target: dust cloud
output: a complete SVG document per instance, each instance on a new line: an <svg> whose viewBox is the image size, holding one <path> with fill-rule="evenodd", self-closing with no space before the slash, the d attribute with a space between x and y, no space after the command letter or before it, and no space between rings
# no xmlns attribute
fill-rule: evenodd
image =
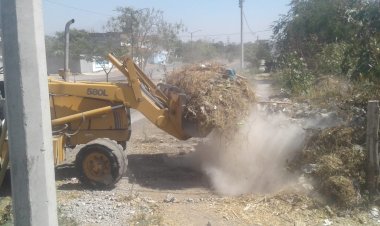
<svg viewBox="0 0 380 226"><path fill-rule="evenodd" d="M210 139L198 145L195 151L191 157L193 163L197 165L208 177L214 189L219 193L226 195L237 195L247 193L268 193L277 191L287 185L295 179L286 169L287 164L303 146L306 134L300 126L282 114L273 114L269 115L255 108L248 119L242 123L241 127L237 133L232 137L225 137L225 135L212 134Z"/></svg>

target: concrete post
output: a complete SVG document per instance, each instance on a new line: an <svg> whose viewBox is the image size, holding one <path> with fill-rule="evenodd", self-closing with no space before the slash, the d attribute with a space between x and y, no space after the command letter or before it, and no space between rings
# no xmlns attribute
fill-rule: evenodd
<svg viewBox="0 0 380 226"><path fill-rule="evenodd" d="M1 0L1 9L4 50L4 65L7 118L9 139L13 206L15 221L15 225L57 225L57 216L56 195L52 147L51 126L48 92L43 20L41 0Z"/></svg>

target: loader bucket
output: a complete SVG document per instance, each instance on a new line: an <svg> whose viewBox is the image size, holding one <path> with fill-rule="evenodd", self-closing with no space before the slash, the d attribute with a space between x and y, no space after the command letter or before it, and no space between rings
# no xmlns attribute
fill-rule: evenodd
<svg viewBox="0 0 380 226"><path fill-rule="evenodd" d="M196 123L198 122L191 121L184 118L183 117L182 127L186 134L192 137L204 138L205 137L209 134L210 134L213 129L212 127L206 128L202 128Z"/></svg>
<svg viewBox="0 0 380 226"><path fill-rule="evenodd" d="M172 103L176 103L170 106L171 110L172 109L180 115L180 124L182 125L182 129L185 134L189 137L201 137L199 138L206 137L212 130L212 128L201 128L196 121L193 121L186 118L186 110L185 112L186 105L188 101L188 98L181 89L175 86L170 85L161 83L160 82L157 86L169 99L170 101L168 102ZM178 101L173 101L175 99Z"/></svg>

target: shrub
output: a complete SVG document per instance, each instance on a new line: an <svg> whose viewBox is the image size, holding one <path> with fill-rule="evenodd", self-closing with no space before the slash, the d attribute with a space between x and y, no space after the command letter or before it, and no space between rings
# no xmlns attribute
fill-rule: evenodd
<svg viewBox="0 0 380 226"><path fill-rule="evenodd" d="M348 46L346 43L342 42L343 43L334 43L326 45L322 48L321 52L316 55L317 66L316 70L320 73L325 74L330 74L337 75L342 74L342 64L345 59L345 53Z"/></svg>
<svg viewBox="0 0 380 226"><path fill-rule="evenodd" d="M292 52L284 57L281 62L281 79L287 89L289 89L292 93L297 94L308 93L309 90L314 80L314 78L310 70L309 70L305 61L303 58L298 56L297 52Z"/></svg>

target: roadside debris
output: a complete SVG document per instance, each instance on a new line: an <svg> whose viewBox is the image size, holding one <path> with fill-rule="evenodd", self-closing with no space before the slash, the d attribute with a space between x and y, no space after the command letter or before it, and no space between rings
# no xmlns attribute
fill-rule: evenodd
<svg viewBox="0 0 380 226"><path fill-rule="evenodd" d="M167 194L166 198L164 200L165 203L172 203L176 202L176 198L171 194Z"/></svg>
<svg viewBox="0 0 380 226"><path fill-rule="evenodd" d="M305 176L310 177L314 180L315 189L319 191L331 201L341 207L345 207L359 204L361 201L360 189L364 186L365 180L365 168L363 164L365 163L365 154L364 150L359 144L363 143L361 132L350 127L343 126L324 129L319 131L314 131L304 149L296 161L295 167L305 174Z"/></svg>

